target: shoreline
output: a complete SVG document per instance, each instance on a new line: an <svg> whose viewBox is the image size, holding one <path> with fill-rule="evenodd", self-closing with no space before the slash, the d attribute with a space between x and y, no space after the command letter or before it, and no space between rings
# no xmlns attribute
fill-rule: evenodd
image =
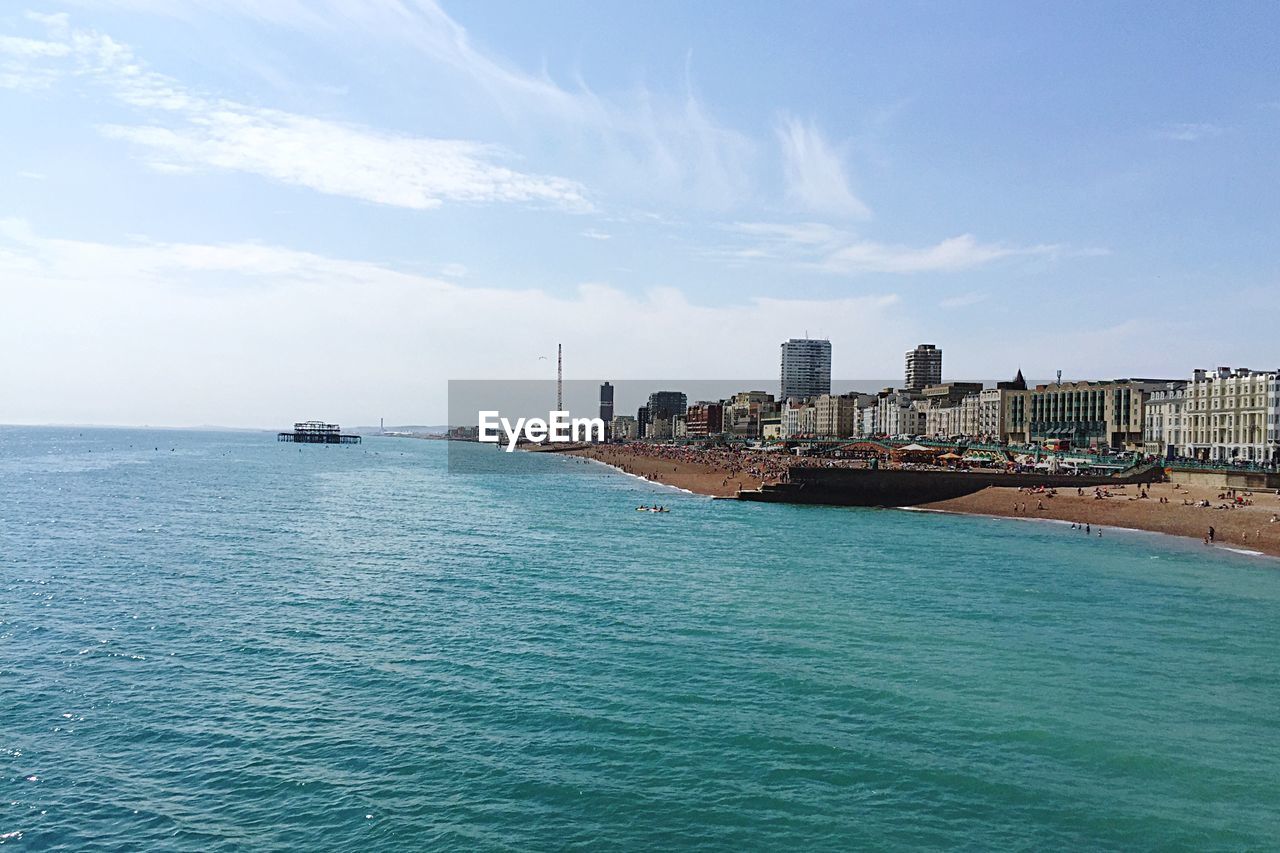
<svg viewBox="0 0 1280 853"><path fill-rule="evenodd" d="M584 454L571 453L580 457L593 464L597 464L623 475L649 484L674 490L689 495L715 498L718 496L710 496L690 489L653 479L637 474L629 472L618 466Z"/></svg>
<svg viewBox="0 0 1280 853"><path fill-rule="evenodd" d="M920 505L918 509L1010 519L1053 521L1066 524L1088 525L1093 528L1125 529L1204 542L1210 527L1214 529L1213 547L1280 558L1280 524L1269 520L1280 513L1280 498L1272 493L1256 492L1246 499L1254 503L1229 509L1219 509L1230 501L1218 487L1158 483L1142 487L1113 486L1108 497L1097 499L1089 488L1082 495L1059 489L1055 497L1009 487L995 487L958 498ZM1209 506L1187 505L1183 502L1209 501ZM1138 497L1144 491L1149 497Z"/></svg>
<svg viewBox="0 0 1280 853"><path fill-rule="evenodd" d="M937 508L927 505L894 507L897 511L1009 521L1018 521L1059 526L1067 526L1078 523L1052 517L1023 516L1008 514L1003 515L970 511ZM1098 525L1098 530L1115 531L1128 535L1137 534L1160 538L1167 537L1185 542L1189 545L1200 540L1195 537L1138 527L1129 527L1114 524L1108 526ZM1280 554L1271 553L1261 550L1237 547L1216 541L1211 547L1241 556L1256 557L1272 560L1280 560Z"/></svg>
<svg viewBox="0 0 1280 853"><path fill-rule="evenodd" d="M1108 497L1095 498L1092 487L1078 494L1073 490L1059 489L1052 495L999 485L962 497L896 509L1019 520L1049 521L1068 525L1074 523L1095 528L1131 531L1203 541L1211 525L1215 531L1213 547L1242 555L1280 558L1280 522L1270 522L1272 516L1280 515L1280 495L1258 491L1247 498L1253 504L1219 510L1231 500L1218 487L1161 483L1143 487L1119 485L1107 488ZM587 458L652 483L717 498L733 498L739 489L755 489L775 478L752 472L750 460L735 461L734 468L709 457L706 462L639 454L622 447L598 446L567 451L571 455ZM1208 507L1187 504L1208 500Z"/></svg>
<svg viewBox="0 0 1280 853"><path fill-rule="evenodd" d="M566 455L588 459L608 466L622 473L657 484L676 488L694 494L718 498L733 498L739 489L754 489L760 486L762 479L745 471L736 471L719 464L681 460L637 454L618 447L608 446L592 446L562 451Z"/></svg>

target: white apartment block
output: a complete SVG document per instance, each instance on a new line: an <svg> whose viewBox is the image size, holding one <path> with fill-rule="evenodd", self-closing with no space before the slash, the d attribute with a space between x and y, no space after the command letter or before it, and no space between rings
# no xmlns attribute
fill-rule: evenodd
<svg viewBox="0 0 1280 853"><path fill-rule="evenodd" d="M965 396L960 402L957 408L956 434L972 438L978 436L980 432L980 394L974 393Z"/></svg>
<svg viewBox="0 0 1280 853"><path fill-rule="evenodd" d="M1149 455L1167 458L1171 455L1181 455L1188 441L1188 433L1185 409L1188 389L1181 383L1170 383L1166 388L1152 391L1144 406L1143 451Z"/></svg>
<svg viewBox="0 0 1280 853"><path fill-rule="evenodd" d="M978 396L978 418L976 435L991 441L1000 441L1004 433L1004 412L1005 406L1004 399L1005 391L998 388L991 388L982 390Z"/></svg>
<svg viewBox="0 0 1280 853"><path fill-rule="evenodd" d="M824 339L791 339L780 345L780 400L784 401L792 397L812 398L831 392L831 343Z"/></svg>
<svg viewBox="0 0 1280 853"><path fill-rule="evenodd" d="M859 423L857 435L865 437L872 436L880 433L878 416L879 412L878 401L873 398L871 402L861 405L859 411Z"/></svg>
<svg viewBox="0 0 1280 853"><path fill-rule="evenodd" d="M1183 454L1189 457L1214 461L1280 462L1280 371L1257 371L1220 367L1213 371L1196 370L1187 391L1184 411L1186 433Z"/></svg>
<svg viewBox="0 0 1280 853"><path fill-rule="evenodd" d="M927 405L921 398L919 392L901 389L886 389L879 394L877 419L879 432L890 436L923 434Z"/></svg>
<svg viewBox="0 0 1280 853"><path fill-rule="evenodd" d="M944 439L956 433L959 419L957 406L949 407L929 407L925 412L925 429L923 434L930 438Z"/></svg>

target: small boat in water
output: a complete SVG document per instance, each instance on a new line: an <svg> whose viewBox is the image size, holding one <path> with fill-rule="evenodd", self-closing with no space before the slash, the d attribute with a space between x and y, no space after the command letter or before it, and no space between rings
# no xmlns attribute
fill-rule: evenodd
<svg viewBox="0 0 1280 853"><path fill-rule="evenodd" d="M640 512L663 513L668 513L671 511L664 507L654 505L656 506L639 506L635 509Z"/></svg>

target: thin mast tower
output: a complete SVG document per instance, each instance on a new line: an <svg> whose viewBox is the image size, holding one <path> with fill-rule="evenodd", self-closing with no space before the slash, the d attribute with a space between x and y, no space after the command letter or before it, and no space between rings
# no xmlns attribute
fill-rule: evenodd
<svg viewBox="0 0 1280 853"><path fill-rule="evenodd" d="M557 383L556 388L557 398L556 411L563 411L562 388L562 344L557 344Z"/></svg>

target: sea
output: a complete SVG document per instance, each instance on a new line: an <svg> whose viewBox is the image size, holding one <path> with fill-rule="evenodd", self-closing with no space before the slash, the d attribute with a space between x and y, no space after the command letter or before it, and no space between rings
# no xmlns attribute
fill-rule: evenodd
<svg viewBox="0 0 1280 853"><path fill-rule="evenodd" d="M354 447L279 444L272 433L0 427L0 843L4 850L690 850L964 850L1275 849L1280 845L1280 562L1166 537L1107 530L1101 538L1061 525L890 510L802 507L713 500L638 480L591 461L466 445L476 464L450 471L446 442L371 436ZM670 513L636 512L657 502Z"/></svg>

